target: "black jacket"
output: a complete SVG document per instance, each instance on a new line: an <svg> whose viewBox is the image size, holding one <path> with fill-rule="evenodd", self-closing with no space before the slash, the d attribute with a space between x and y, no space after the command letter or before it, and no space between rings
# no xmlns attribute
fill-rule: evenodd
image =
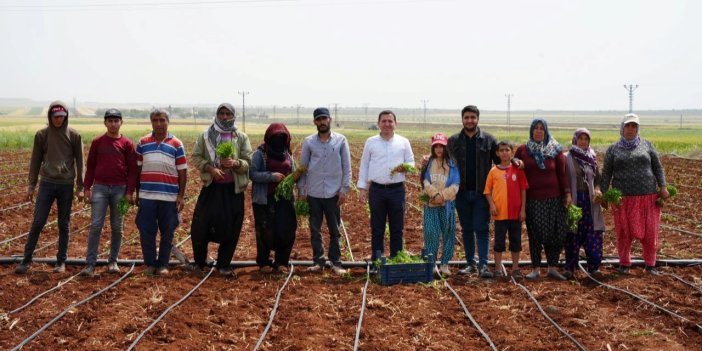
<svg viewBox="0 0 702 351"><path fill-rule="evenodd" d="M476 153L476 170L470 170L476 172L476 192L482 194L485 187L487 176L493 164L499 164L500 160L497 154L497 141L491 134L481 131L479 127L477 133ZM451 136L448 141L448 150L450 155L456 162L460 172L460 190L464 190L466 186L466 152L466 136L463 129L460 132Z"/></svg>

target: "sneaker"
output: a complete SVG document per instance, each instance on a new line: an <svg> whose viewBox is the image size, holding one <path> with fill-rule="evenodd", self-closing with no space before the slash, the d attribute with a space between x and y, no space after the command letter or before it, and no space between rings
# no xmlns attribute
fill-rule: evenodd
<svg viewBox="0 0 702 351"><path fill-rule="evenodd" d="M567 278L556 270L548 270L547 275L547 277L551 278L551 279L563 281L567 280Z"/></svg>
<svg viewBox="0 0 702 351"><path fill-rule="evenodd" d="M117 263L118 262L109 262L107 268L107 272L112 274L119 273L120 271L120 269Z"/></svg>
<svg viewBox="0 0 702 351"><path fill-rule="evenodd" d="M29 270L31 266L31 263L21 263L16 267L15 272L15 274L26 274Z"/></svg>
<svg viewBox="0 0 702 351"><path fill-rule="evenodd" d="M538 279L540 276L540 272L538 269L534 269L536 270L533 270L529 273L526 275L526 279L533 280Z"/></svg>
<svg viewBox="0 0 702 351"><path fill-rule="evenodd" d="M618 270L617 268L618 273L623 274L629 274L630 268L631 267L625 266L619 266Z"/></svg>
<svg viewBox="0 0 702 351"><path fill-rule="evenodd" d="M656 268L655 266L646 266L644 271L652 275L656 276L660 276L661 274Z"/></svg>
<svg viewBox="0 0 702 351"><path fill-rule="evenodd" d="M158 267L160 268L156 269L155 274L161 276L168 276L169 274L169 270L165 267Z"/></svg>
<svg viewBox="0 0 702 351"><path fill-rule="evenodd" d="M60 273L65 272L65 263L57 263L54 268L53 271L56 273Z"/></svg>
<svg viewBox="0 0 702 351"><path fill-rule="evenodd" d="M154 276L156 273L156 268L153 266L149 266L144 270L144 274L148 276Z"/></svg>
<svg viewBox="0 0 702 351"><path fill-rule="evenodd" d="M511 274L512 277L516 279L523 279L524 277L520 269L516 268L517 269L512 269Z"/></svg>
<svg viewBox="0 0 702 351"><path fill-rule="evenodd" d="M488 279L489 278L493 278L494 276L492 272L490 272L487 266L483 266L479 268L479 274L480 278L484 278Z"/></svg>
<svg viewBox="0 0 702 351"><path fill-rule="evenodd" d="M307 268L307 271L310 272L319 272L323 271L323 267L320 265L315 264L315 265L312 266Z"/></svg>
<svg viewBox="0 0 702 351"><path fill-rule="evenodd" d="M447 264L442 264L440 267L440 272L445 276L450 276L451 274L450 270Z"/></svg>
<svg viewBox="0 0 702 351"><path fill-rule="evenodd" d="M597 269L590 272L589 273L591 276L597 279L601 278L603 277L603 273L599 270Z"/></svg>
<svg viewBox="0 0 702 351"><path fill-rule="evenodd" d="M465 267L467 268L461 269L457 272L461 275L466 275L478 272L477 271L476 265L472 263L468 265Z"/></svg>
<svg viewBox="0 0 702 351"><path fill-rule="evenodd" d="M500 269L496 269L494 272L494 277L497 278L504 278L505 276L505 275L504 271Z"/></svg>
<svg viewBox="0 0 702 351"><path fill-rule="evenodd" d="M235 274L234 270L229 267L224 267L222 268L218 268L218 273L221 277L230 278L235 278L236 276L236 272Z"/></svg>
<svg viewBox="0 0 702 351"><path fill-rule="evenodd" d="M347 273L347 270L341 267L342 266L332 265L331 269L334 273L338 275L342 275Z"/></svg>
<svg viewBox="0 0 702 351"><path fill-rule="evenodd" d="M573 271L567 270L561 275L568 280L572 280L574 279L574 275Z"/></svg>
<svg viewBox="0 0 702 351"><path fill-rule="evenodd" d="M91 265L87 265L80 273L81 276L90 277L94 277L95 275L95 266Z"/></svg>
<svg viewBox="0 0 702 351"><path fill-rule="evenodd" d="M268 274L273 272L274 268L270 266L266 265L267 266L260 266L259 268L259 272L261 273Z"/></svg>

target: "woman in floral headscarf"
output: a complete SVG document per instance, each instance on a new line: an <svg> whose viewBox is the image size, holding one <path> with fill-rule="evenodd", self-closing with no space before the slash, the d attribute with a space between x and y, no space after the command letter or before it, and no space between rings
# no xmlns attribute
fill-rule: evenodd
<svg viewBox="0 0 702 351"><path fill-rule="evenodd" d="M566 224L566 208L571 204L571 192L566 172L566 163L565 156L562 152L562 146L549 134L547 122L543 119L538 118L533 120L530 129L530 138L528 142L517 149L514 156L524 161L524 169L529 186L527 190L526 217L530 253L533 271L526 275L527 279L537 279L540 275L541 256L542 248L546 254L548 269L547 276L557 280L566 280L564 276L557 271L557 266L565 238Z"/></svg>
<svg viewBox="0 0 702 351"><path fill-rule="evenodd" d="M602 190L606 192L610 186L618 189L622 192L623 198L620 206L613 206L613 213L617 238L617 247L620 263L620 273L628 273L631 262L631 247L634 239L641 241L643 249L643 256L646 266L646 271L654 275L660 275L655 267L660 219L660 209L656 205L656 200L660 197L664 199L669 197L663 168L655 148L649 141L641 139L639 135L639 117L635 114L627 114L622 121L620 129L620 140L608 148L604 160Z"/></svg>
<svg viewBox="0 0 702 351"><path fill-rule="evenodd" d="M582 217L579 221L575 233L568 230L565 243L565 254L566 258L565 273L566 278L571 279L578 263L580 248L584 247L587 259L587 267L590 274L598 275L602 257L602 236L605 229L600 203L602 196L600 189L601 176L598 168L596 152L590 147L591 133L587 128L578 128L574 134L571 147L566 159L566 168L569 180L571 192L575 205L582 209Z"/></svg>

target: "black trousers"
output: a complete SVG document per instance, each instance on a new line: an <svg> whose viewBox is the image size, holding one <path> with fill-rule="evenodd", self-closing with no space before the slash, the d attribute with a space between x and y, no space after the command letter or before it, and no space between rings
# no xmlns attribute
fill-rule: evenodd
<svg viewBox="0 0 702 351"><path fill-rule="evenodd" d="M288 266L290 257L296 236L297 224L297 219L293 203L290 201L283 199L276 201L273 195L267 197L267 204L253 204L257 250L257 254L256 261L259 266ZM275 252L273 262L270 258L271 250Z"/></svg>
<svg viewBox="0 0 702 351"><path fill-rule="evenodd" d="M213 183L208 186L202 188L195 208L191 225L191 238L195 263L202 268L207 265L207 258L208 242L214 242L219 243L216 267L221 268L229 267L240 236L244 214L244 193L236 194L234 183L223 184Z"/></svg>

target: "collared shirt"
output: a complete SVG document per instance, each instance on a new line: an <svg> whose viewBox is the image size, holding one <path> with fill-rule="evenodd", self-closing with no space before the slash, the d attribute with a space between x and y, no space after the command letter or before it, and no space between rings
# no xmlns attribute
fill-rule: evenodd
<svg viewBox="0 0 702 351"><path fill-rule="evenodd" d="M398 172L391 175L393 168L403 163L407 163L413 166L415 165L413 152L409 140L395 133L392 138L388 140L384 139L379 135L368 138L365 143L361 161L358 183L358 188L367 189L370 182L375 182L381 184L388 184L401 182L405 182L405 173Z"/></svg>
<svg viewBox="0 0 702 351"><path fill-rule="evenodd" d="M140 177L139 198L175 202L179 191L179 182L178 171L187 169L187 163L184 146L181 141L169 133L163 141L159 142L155 137L153 133L142 137L136 147L137 161L137 165L142 167Z"/></svg>
<svg viewBox="0 0 702 351"><path fill-rule="evenodd" d="M313 134L304 139L301 155L301 165L309 167L307 172L302 175L298 182L298 188L302 195L308 195L317 198L323 198L327 199L336 196L339 192L348 193L351 180L351 164L350 151L347 139L342 135L337 133L331 132L329 138L326 142L321 140L318 134Z"/></svg>

